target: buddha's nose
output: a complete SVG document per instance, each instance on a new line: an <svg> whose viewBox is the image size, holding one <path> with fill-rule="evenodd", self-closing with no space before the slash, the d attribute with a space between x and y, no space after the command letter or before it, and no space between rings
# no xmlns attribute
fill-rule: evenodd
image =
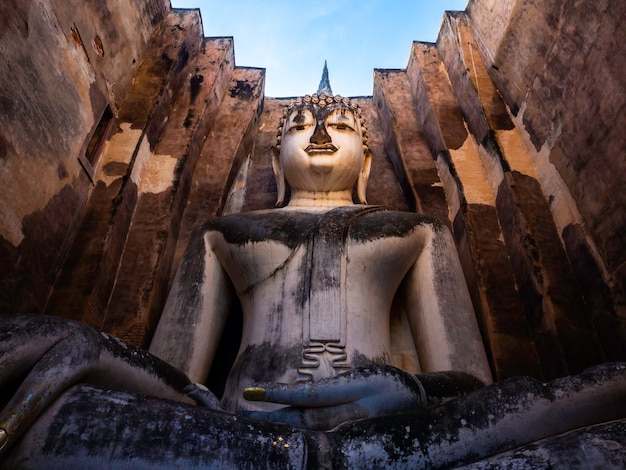
<svg viewBox="0 0 626 470"><path fill-rule="evenodd" d="M317 145L320 145L330 143L332 140L326 129L324 121L320 120L321 121L317 121L314 133L310 138L310 143Z"/></svg>

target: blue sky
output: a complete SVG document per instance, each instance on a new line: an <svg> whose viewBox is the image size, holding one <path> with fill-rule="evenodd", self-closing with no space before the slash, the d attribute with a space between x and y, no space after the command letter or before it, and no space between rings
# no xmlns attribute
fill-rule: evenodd
<svg viewBox="0 0 626 470"><path fill-rule="evenodd" d="M205 36L234 36L236 66L266 67L265 95L272 97L299 96L316 91L321 76L324 60L328 61L330 80L334 93L349 96L372 95L372 76L374 68L406 68L411 45L414 40L435 42L444 10L464 10L468 0L337 0L333 1L285 0L170 0L174 8L201 8Z"/></svg>

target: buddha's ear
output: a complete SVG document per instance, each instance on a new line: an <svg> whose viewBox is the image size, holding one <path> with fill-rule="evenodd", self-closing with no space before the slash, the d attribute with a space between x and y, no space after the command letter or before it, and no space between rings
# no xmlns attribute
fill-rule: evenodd
<svg viewBox="0 0 626 470"><path fill-rule="evenodd" d="M366 195L366 190L371 168L371 164L372 156L371 152L368 148L364 146L364 162L363 167L358 177L357 184L357 195L358 199L361 204L367 204Z"/></svg>
<svg viewBox="0 0 626 470"><path fill-rule="evenodd" d="M277 200L275 205L278 207L282 205L284 201L286 188L285 187L285 179L283 170L280 164L279 155L279 149L274 146L271 147L272 155L272 166L276 182L277 188Z"/></svg>

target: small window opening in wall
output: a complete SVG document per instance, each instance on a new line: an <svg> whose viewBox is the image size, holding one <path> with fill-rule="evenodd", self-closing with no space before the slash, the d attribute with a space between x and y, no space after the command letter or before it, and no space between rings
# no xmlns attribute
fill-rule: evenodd
<svg viewBox="0 0 626 470"><path fill-rule="evenodd" d="M90 179L93 183L93 176L94 168L99 158L106 141L110 135L114 122L114 116L109 106L107 106L104 111L89 141L84 157L78 158L81 164L87 173Z"/></svg>

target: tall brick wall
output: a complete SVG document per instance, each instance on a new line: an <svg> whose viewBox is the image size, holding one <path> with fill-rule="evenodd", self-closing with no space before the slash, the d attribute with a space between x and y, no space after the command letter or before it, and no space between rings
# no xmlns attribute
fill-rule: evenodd
<svg viewBox="0 0 626 470"><path fill-rule="evenodd" d="M470 1L468 7L474 39L485 68L507 106L531 157L536 181L548 203L543 210L553 225L565 252L561 262L570 266L566 273L556 269L554 274L562 283L569 277L571 287L579 291L576 304L582 299L586 309L573 323L580 327L583 316L590 316L608 360L624 359L626 353L625 312L626 201L624 193L626 168L626 79L623 73L626 57L617 45L626 38L621 19L626 14L626 7L622 2L564 1L539 1L518 0L514 2ZM567 292L553 293L550 278L543 282L550 287L549 297L570 310L564 297L571 299L573 294ZM550 248L551 255L558 248Z"/></svg>
<svg viewBox="0 0 626 470"><path fill-rule="evenodd" d="M91 137L107 106L114 115L129 92L133 75L137 72L156 30L160 27L169 8L168 0L92 1L20 0L0 3L0 185L0 311L42 311L45 307L50 290L71 246L85 212L87 201L93 190L92 169L84 157Z"/></svg>

